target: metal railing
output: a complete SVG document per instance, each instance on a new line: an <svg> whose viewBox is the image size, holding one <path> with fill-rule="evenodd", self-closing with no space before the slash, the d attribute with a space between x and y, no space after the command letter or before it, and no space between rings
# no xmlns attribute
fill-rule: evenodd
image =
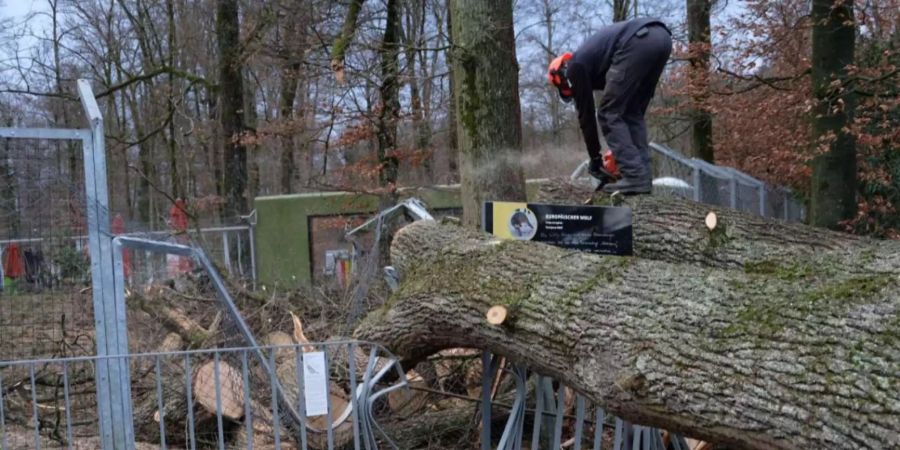
<svg viewBox="0 0 900 450"><path fill-rule="evenodd" d="M805 208L802 202L786 187L770 185L734 168L715 165L696 158L687 158L677 151L659 143L651 143L650 147L653 155L653 194L678 196L705 203L728 207L767 217L777 218L790 222L801 222L805 220ZM586 175L588 160L575 169L570 178L574 180Z"/></svg>
<svg viewBox="0 0 900 450"><path fill-rule="evenodd" d="M767 217L772 217L791 222L802 222L805 218L805 209L802 202L797 199L788 188L770 185L734 168L711 164L696 158L687 158L676 151L662 144L650 143L654 158L654 193L674 195L690 198L696 201L728 207Z"/></svg>
<svg viewBox="0 0 900 450"><path fill-rule="evenodd" d="M0 445L1 449L92 448L112 449L152 448L255 448L330 449L350 447L357 449L397 448L377 422L375 405L382 397L407 385L396 358L379 345L360 341L334 341L299 345L235 348L73 358L0 362ZM120 418L128 423L129 432L125 442L112 443L103 433L103 416L96 401L98 367L115 364L129 369L134 384L127 392L135 411ZM397 375L392 382L385 381L390 372ZM264 363L278 368L274 371L265 370Z"/></svg>
<svg viewBox="0 0 900 450"><path fill-rule="evenodd" d="M609 414L600 405L593 405L583 396L560 383L536 373L530 373L527 368L502 365L502 357L485 352L482 356L482 367L489 369L482 371L481 408L482 423L481 432L481 450L516 450L529 448L533 450L544 449L559 450L564 448L573 450L611 448L618 450L634 449L647 450L688 450L687 441L678 433L669 433L659 429L632 424ZM502 375L513 380L515 387L515 397L500 438L492 439L491 415L492 393L496 392L498 381ZM526 427L526 418L531 415L531 427ZM530 446L522 446L525 441L530 441ZM612 430L611 436L607 436L606 430ZM533 407L528 409L529 402Z"/></svg>

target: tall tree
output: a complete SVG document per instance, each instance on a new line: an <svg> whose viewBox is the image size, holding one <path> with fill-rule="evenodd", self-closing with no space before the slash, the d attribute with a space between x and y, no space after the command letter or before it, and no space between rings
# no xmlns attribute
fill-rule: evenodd
<svg viewBox="0 0 900 450"><path fill-rule="evenodd" d="M379 102L375 130L377 141L376 155L378 164L379 184L385 186L397 184L399 161L395 153L397 142L397 125L399 117L399 59L401 27L401 8L402 4L400 0L388 0L384 34L378 50L381 78L379 88ZM358 18L364 0L352 0L346 15L342 30L334 44L331 65L339 81L343 81L344 58L348 47L356 31Z"/></svg>
<svg viewBox="0 0 900 450"><path fill-rule="evenodd" d="M169 156L170 186L170 190L172 198L177 198L183 196L183 190L178 169L179 160L178 155L178 147L176 137L176 124L172 117L175 113L176 106L175 95L177 88L175 82L175 74L170 70L167 77L167 98L168 129L167 144ZM167 62L169 68L176 68L176 55L179 48L178 42L176 38L176 14L174 0L166 0L167 32L168 55Z"/></svg>
<svg viewBox="0 0 900 450"><path fill-rule="evenodd" d="M381 83L379 87L380 105L376 127L376 133L378 141L377 154L377 159L379 166L379 182L383 187L396 184L398 175L399 161L396 154L397 140L397 125L399 118L400 103L399 98L399 47L401 11L401 0L387 0L387 16L382 43L379 49L381 77Z"/></svg>
<svg viewBox="0 0 900 450"><path fill-rule="evenodd" d="M406 71L406 76L410 91L410 106L412 117L414 136L414 147L417 151L426 152L430 144L431 132L425 112L425 105L423 104L428 82L426 78L427 71L424 44L426 3L422 1L408 0L403 2L406 10L405 18L404 35ZM433 158L430 153L423 160L423 167L426 175L426 179L431 180L433 176ZM421 78L416 69L418 60L423 72Z"/></svg>
<svg viewBox="0 0 900 450"><path fill-rule="evenodd" d="M857 169L855 139L846 129L853 119L855 104L854 92L843 84L847 74L847 66L854 62L855 28L853 2L845 0L812 0L812 75L813 93L816 106L813 111L812 130L817 152L822 152L813 159L810 214L811 224L837 229L842 221L852 218L856 213Z"/></svg>
<svg viewBox="0 0 900 450"><path fill-rule="evenodd" d="M233 217L246 213L248 203L245 194L248 182L247 161L247 152L242 140L242 135L245 130L244 117L244 94L242 68L238 0L217 0L216 28L219 56L219 104L220 124L224 139L224 158L225 166L223 183L225 199L224 217Z"/></svg>
<svg viewBox="0 0 900 450"><path fill-rule="evenodd" d="M449 136L448 143L448 171L451 179L457 179L459 172L459 158L458 125L456 112L456 96L455 94L457 86L454 71L450 70L448 74L449 106L447 127ZM445 16L448 44L452 50L454 44L453 25L453 21L450 6L451 0L445 0L445 5L446 9ZM446 58L448 66L452 66L453 62L453 50L446 51Z"/></svg>
<svg viewBox="0 0 900 450"><path fill-rule="evenodd" d="M284 126L281 131L282 145L280 159L280 191L284 194L292 193L292 181L296 174L295 147L293 132L294 105L301 75L302 63L302 49L305 42L305 33L301 31L306 24L306 18L302 15L305 10L299 0L292 0L290 5L285 4L284 24L281 39L282 43L278 48L281 65L281 80L279 103L279 114Z"/></svg>
<svg viewBox="0 0 900 450"><path fill-rule="evenodd" d="M526 197L523 169L521 163L522 126L518 82L518 68L514 38L512 0L499 0L487 2L480 0L451 0L450 9L454 50L451 66L454 76L455 113L457 117L459 156L464 223L471 228L480 225L483 201L490 200L524 201Z"/></svg>
<svg viewBox="0 0 900 450"><path fill-rule="evenodd" d="M712 133L712 115L708 108L707 102L709 95L709 62L711 54L710 10L715 0L687 0L687 18L689 45L689 54L690 68L689 75L691 102L691 123L693 143L692 148L693 155L710 163L714 162L714 157Z"/></svg>

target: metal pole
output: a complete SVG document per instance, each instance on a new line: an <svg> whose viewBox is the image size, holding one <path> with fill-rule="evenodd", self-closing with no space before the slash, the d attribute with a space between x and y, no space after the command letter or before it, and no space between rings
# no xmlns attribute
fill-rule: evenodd
<svg viewBox="0 0 900 450"><path fill-rule="evenodd" d="M783 202L784 206L783 209L784 219L785 221L789 221L789 202L790 200L788 196L783 191L782 194Z"/></svg>
<svg viewBox="0 0 900 450"><path fill-rule="evenodd" d="M694 187L693 185L693 197L694 201L699 202L701 201L701 184L700 169L695 163L693 166L693 171L692 175Z"/></svg>
<svg viewBox="0 0 900 450"><path fill-rule="evenodd" d="M737 182L736 178L733 173L729 181L730 195L730 207L733 209L737 209Z"/></svg>
<svg viewBox="0 0 900 450"><path fill-rule="evenodd" d="M759 190L760 194L759 199L759 212L761 216L766 217L766 202L767 192L766 185L761 183L759 186Z"/></svg>
<svg viewBox="0 0 900 450"><path fill-rule="evenodd" d="M255 220L248 225L249 233L249 237L251 273L252 285L253 290L256 290L257 286L257 275L256 260L255 237Z"/></svg>
<svg viewBox="0 0 900 450"><path fill-rule="evenodd" d="M124 357L105 358L112 355L126 355L128 351L124 304L116 304L113 256L110 227L103 118L89 83L85 80L78 80L77 85L82 105L91 127L89 139L83 139L83 148L85 172L85 185L92 280L92 288L96 333L98 362L97 392L101 429L101 439L104 449L129 449L134 447L130 386L130 372L128 362Z"/></svg>
<svg viewBox="0 0 900 450"><path fill-rule="evenodd" d="M4 293L5 281L5 276L3 270L3 264L2 262L4 247L3 245L0 245L0 293Z"/></svg>
<svg viewBox="0 0 900 450"><path fill-rule="evenodd" d="M232 271L230 253L230 243L228 237L228 232L222 233L223 251L223 256L224 262L223 260L224 265L228 271L229 275L232 275Z"/></svg>

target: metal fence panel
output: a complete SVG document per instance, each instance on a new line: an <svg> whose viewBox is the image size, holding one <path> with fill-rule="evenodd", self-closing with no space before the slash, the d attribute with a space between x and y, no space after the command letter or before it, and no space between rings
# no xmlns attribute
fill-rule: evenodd
<svg viewBox="0 0 900 450"><path fill-rule="evenodd" d="M634 425L608 414L601 406L592 404L588 399L560 383L520 367L501 367L498 356L485 352L482 357L483 367L488 369L482 371L482 393L487 392L482 401L481 448L504 450L521 449L524 438L529 437L531 450L546 449L550 450L591 448L597 450L602 448L627 449L666 450L670 448L688 448L684 438L676 434L653 428ZM513 378L516 387L514 400L510 408L506 423L500 436L492 436L490 432L492 410L497 408L498 404L492 404L490 394L503 384L502 377ZM526 426L526 419L531 422L531 427ZM611 442L605 440L610 435Z"/></svg>
<svg viewBox="0 0 900 450"><path fill-rule="evenodd" d="M337 341L313 344L151 353L121 356L105 356L0 362L0 420L0 449L67 448L71 449L132 448L107 445L102 442L96 396L96 367L113 362L128 367L134 382L127 395L135 406L133 415L125 419L133 422L137 448L238 448L333 449L353 446L369 450L394 447L390 436L380 432L373 406L386 392L406 387L405 377L389 382L384 377L400 368L395 357L376 344L354 341ZM299 423L287 419L286 408L311 411ZM259 352L278 369L269 375L256 356ZM324 374L310 371L309 366L325 354ZM275 400L281 391L289 403Z"/></svg>
<svg viewBox="0 0 900 450"><path fill-rule="evenodd" d="M654 177L654 195L674 195L705 203L738 209L746 212L793 222L802 222L805 218L805 207L789 190L783 187L771 186L745 173L733 168L715 165L695 158L687 158L676 151L661 144L651 143Z"/></svg>

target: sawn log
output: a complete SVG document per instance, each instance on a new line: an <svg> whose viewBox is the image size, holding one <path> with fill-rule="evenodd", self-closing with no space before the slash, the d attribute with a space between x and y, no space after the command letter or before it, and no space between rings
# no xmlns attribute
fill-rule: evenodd
<svg viewBox="0 0 900 450"><path fill-rule="evenodd" d="M786 253L776 261L733 270L636 258L591 255L529 242L497 241L485 234L432 222L415 222L397 232L390 254L403 282L383 309L370 314L356 331L356 337L379 342L406 361L405 367L445 348L468 347L488 350L562 381L622 418L742 449L799 449L822 448L877 449L900 447L900 279L895 272L877 265L857 267L836 277L827 268L810 267L808 252L792 260ZM510 313L501 326L490 325L484 317L489 308L503 304Z"/></svg>

